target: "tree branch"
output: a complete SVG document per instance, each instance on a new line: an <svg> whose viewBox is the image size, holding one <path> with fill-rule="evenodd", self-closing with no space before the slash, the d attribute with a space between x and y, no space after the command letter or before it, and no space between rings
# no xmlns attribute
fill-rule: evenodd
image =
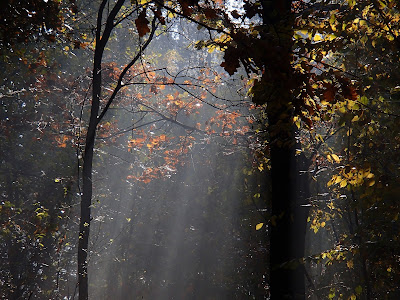
<svg viewBox="0 0 400 300"><path fill-rule="evenodd" d="M155 31L157 27L156 22L156 18L154 17L152 21L152 29L148 39L140 50L138 54L133 58L129 64L125 66L124 70L121 73L118 79L117 85L115 88L106 105L100 114L97 119L97 124L99 124L108 110L110 106L114 100L119 91L123 86L122 81L124 77L128 71L138 60L141 56L143 52L147 47L150 43L153 38Z"/></svg>

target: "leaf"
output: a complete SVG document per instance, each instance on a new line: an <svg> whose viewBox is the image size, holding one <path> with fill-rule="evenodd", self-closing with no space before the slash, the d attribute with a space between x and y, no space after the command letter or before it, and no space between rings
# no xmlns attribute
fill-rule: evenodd
<svg viewBox="0 0 400 300"><path fill-rule="evenodd" d="M146 18L146 10L143 10L135 21L136 26L140 37L142 37L147 34L146 33L150 32L150 30L149 25L148 27L149 22Z"/></svg>
<svg viewBox="0 0 400 300"><path fill-rule="evenodd" d="M158 10L153 10L154 14L163 26L164 24L165 26L165 18L164 18L160 9L159 7Z"/></svg>
<svg viewBox="0 0 400 300"><path fill-rule="evenodd" d="M335 154L331 154L331 156L335 162L339 163L341 161L339 157Z"/></svg>
<svg viewBox="0 0 400 300"><path fill-rule="evenodd" d="M361 294L363 289L362 288L360 285L356 287L355 290L356 294L359 295Z"/></svg>
<svg viewBox="0 0 400 300"><path fill-rule="evenodd" d="M338 176L337 176L334 182L336 184L341 182L342 181L342 177L340 175Z"/></svg>
<svg viewBox="0 0 400 300"><path fill-rule="evenodd" d="M340 187L342 188L347 186L347 182L348 181L344 180L340 182Z"/></svg>
<svg viewBox="0 0 400 300"><path fill-rule="evenodd" d="M322 40L322 36L320 34L316 34L314 37L314 42L321 41Z"/></svg>
<svg viewBox="0 0 400 300"><path fill-rule="evenodd" d="M367 173L369 174L365 177L369 179L370 179L374 177L374 174L372 173Z"/></svg>
<svg viewBox="0 0 400 300"><path fill-rule="evenodd" d="M229 13L231 14L233 18L238 19L242 16L237 12L239 11L236 10L234 10Z"/></svg>
<svg viewBox="0 0 400 300"><path fill-rule="evenodd" d="M322 93L323 95L324 100L327 102L334 102L335 97L336 93L336 89L335 86L329 83L324 83L324 89Z"/></svg>
<svg viewBox="0 0 400 300"><path fill-rule="evenodd" d="M179 3L182 9L183 14L187 16L190 16L191 15L193 11L191 7L189 7L189 3L188 2L190 1L184 0L178 0Z"/></svg>
<svg viewBox="0 0 400 300"><path fill-rule="evenodd" d="M349 269L353 269L354 267L354 265L353 260L349 260L346 264Z"/></svg>
<svg viewBox="0 0 400 300"><path fill-rule="evenodd" d="M205 8L204 11L204 13L207 19L215 19L217 18L217 14L215 10L211 8Z"/></svg>
<svg viewBox="0 0 400 300"><path fill-rule="evenodd" d="M259 230L263 227L264 223L260 223L256 225L255 229L258 230Z"/></svg>
<svg viewBox="0 0 400 300"><path fill-rule="evenodd" d="M237 49L233 47L228 47L225 52L224 55L224 62L222 62L220 66L224 68L226 72L230 73L229 74L229 75L233 75L237 70L240 66L239 60L238 49Z"/></svg>

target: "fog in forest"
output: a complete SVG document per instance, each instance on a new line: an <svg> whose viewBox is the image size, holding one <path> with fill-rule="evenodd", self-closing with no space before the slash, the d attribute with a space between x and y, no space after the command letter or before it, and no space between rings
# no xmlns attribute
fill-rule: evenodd
<svg viewBox="0 0 400 300"><path fill-rule="evenodd" d="M3 75L0 82L0 299L58 299L62 300L113 299L181 300L260 299L343 299L348 300L399 299L399 172L399 100L398 69L399 5L392 1L288 1L286 6L277 1L131 1L115 0L83 1L29 0L0 5L0 70Z"/></svg>
<svg viewBox="0 0 400 300"><path fill-rule="evenodd" d="M175 82L183 83L189 80L195 85L202 85L206 77L214 79L204 89L190 86L180 89L174 86L153 90L150 84L131 86L110 110L101 128L95 147L91 235L89 249L89 289L91 299L230 299L259 298L266 290L266 227L256 232L255 225L265 221L265 202L258 193L266 187L260 178L265 175L254 175L252 154L249 147L252 142L248 133L251 125L247 120L250 116L248 100L243 100L243 86L239 77L229 79L221 70L222 78L216 71L221 53L196 50L190 45L202 38L203 31L189 38L188 32L193 25L177 23L169 28L170 34L159 34L143 56L146 66L139 65L137 71L146 70L145 76L160 76L173 77ZM81 73L62 93L67 100L64 115L67 119L61 126L54 129L64 134L51 144L51 148L68 153L69 159L64 159L52 173L42 161L54 159L54 152L48 153L45 146L35 145L35 172L58 190L63 199L61 207L53 206L63 221L55 236L57 250L50 253L49 260L31 271L42 273L51 264L57 268L56 277L47 287L55 286L55 295L64 299L77 298L76 267L77 228L79 212L80 178L75 175L82 166L80 149L67 149L84 130L76 120L87 118L87 109L75 102L88 89L85 69L90 67L85 54L78 51L58 60L70 72L72 68ZM105 55L105 85L112 83L114 67L126 64L126 56L120 56L130 45L129 33L123 29L113 40ZM52 113L50 103L41 105L41 118ZM208 122L211 134L194 130ZM25 140L25 136L36 132L28 127L17 139ZM139 94L147 98L143 105L134 100ZM14 165L15 170L24 168L23 158ZM156 102L167 96L172 98L171 102ZM39 198L35 205L47 212ZM15 295L27 295L22 287ZM167 115L174 118L175 123L165 119ZM21 111L25 106L25 100L20 100ZM20 148L32 147L21 142ZM80 65L71 65L70 58ZM53 111L61 108L55 103ZM23 185L34 185L31 180ZM232 121L224 117L233 115ZM19 255L28 255L22 251Z"/></svg>
<svg viewBox="0 0 400 300"><path fill-rule="evenodd" d="M126 178L149 162L140 162L134 151L128 152L126 137L118 138L116 142L99 150L100 168L95 171L94 185L97 193L93 211L94 224L90 250L90 284L92 297L107 299L240 299L264 294L266 272L260 262L266 261L265 230L255 231L255 225L263 220L252 200L253 195L247 185L253 185L254 176L249 176L244 170L253 168L246 162L250 156L247 137L242 137L240 151L233 149L229 139L215 138L199 133L191 133L178 125L164 122L143 130L148 134L156 136L160 131L171 137L181 138L185 136L190 142L188 149L182 152L176 167L165 167L168 175L147 182L133 181ZM197 75L184 70L196 67L200 72L215 60L215 56L209 53L202 54L169 47L167 51L180 54L178 60L169 67L184 74L182 81ZM232 82L218 88L219 100L207 95L205 102L210 102L213 106L239 100L238 83ZM205 104L199 116L179 115L177 120L187 125L207 121L215 113L216 109ZM172 43L182 43L182 38L175 36L155 42L154 50ZM241 110L245 118L248 113L244 104L230 108L232 112ZM129 113L117 111L119 120L130 119ZM242 120L240 126L250 126Z"/></svg>

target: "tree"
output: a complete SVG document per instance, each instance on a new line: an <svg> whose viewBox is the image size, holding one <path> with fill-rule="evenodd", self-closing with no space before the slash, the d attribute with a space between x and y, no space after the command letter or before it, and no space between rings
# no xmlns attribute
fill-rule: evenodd
<svg viewBox="0 0 400 300"><path fill-rule="evenodd" d="M132 6L127 11L122 9L125 1L118 0L107 14L106 9L109 0L103 0L100 4L97 16L96 31L91 90L92 88L92 99L90 107L89 121L85 137L85 144L83 157L80 229L78 248L78 269L79 295L80 299L88 299L88 256L89 236L91 220L91 211L93 188L92 176L93 170L93 153L97 132L101 122L116 98L121 94L123 88L138 84L146 84L151 85L150 90L156 94L158 93L157 85L164 86L168 84L177 86L186 93L186 97L190 95L199 101L203 101L203 95L195 96L186 86L197 86L186 79L182 84L165 78L158 78L154 71L148 71L145 66L142 74L129 74L130 70L142 57L143 53L153 39L158 23L165 24L165 20L158 5L147 2ZM110 40L112 32L122 21L128 20L131 15L136 17L134 21L140 38L148 35L145 42L139 46L136 54L117 76L116 85L111 85L112 91L105 102L103 98L103 73L105 50ZM188 113L196 109L195 102L186 104L179 99L175 99L168 109L171 116L163 113L151 104L144 101L135 104L144 115L149 112L159 116L161 120L170 122L190 131L202 131L194 126L188 126L178 121L176 117L181 110L185 109ZM157 174L162 174L159 169L148 168L141 180L148 181ZM166 140L166 135L151 139L147 147L151 150ZM152 10L153 17L150 27L146 12ZM144 79L148 79L144 83L133 81L140 75ZM182 146L187 147L189 138L183 138ZM174 95L167 95L168 104L174 99ZM131 139L131 147L136 147L137 140ZM234 120L238 114L226 114ZM174 76L175 80L186 76L180 76L178 71L178 75ZM139 142L142 144L146 137ZM221 113L221 119L225 117ZM177 160L173 156L172 160Z"/></svg>
<svg viewBox="0 0 400 300"><path fill-rule="evenodd" d="M270 234L270 289L272 299L301 299L305 298L304 275L304 241L308 199L310 194L308 174L313 170L316 178L326 179L338 200L321 207L316 200L310 227L315 231L332 230L332 240L336 239L336 261L341 260L339 276L347 281L354 268L364 275L359 283L350 284L349 294L332 289L327 294L307 276L310 284L323 295L355 298L364 293L366 298L383 295L381 287L371 284L371 278L377 278L376 271L393 282L397 277L394 255L379 258L370 247L384 231L390 233L381 246L397 251L393 244L397 231L398 207L394 200L398 192L394 188L398 174L389 161L374 158L372 148L376 146L389 156L396 148L397 133L393 129L397 124L397 105L384 100L397 101L397 69L393 65L399 51L398 6L394 1L347 1L331 3L327 1L243 1L235 11L222 1L133 1L124 7L124 0L111 1L102 0L96 14L94 44L86 42L87 36L80 24L76 24L76 32L59 29L60 14L49 16L41 1L18 2L21 9L35 17L28 23L25 18L17 20L13 12L10 20L15 29L9 40L2 34L2 44L15 50L15 41L28 38L23 32L36 33L35 37L45 36L50 41L62 36L70 44L62 49L67 53L72 48L92 48L94 52L91 86L90 112L83 105L81 118L88 116L87 128L82 130L85 139L83 156L80 230L78 244L78 275L80 299L88 299L88 260L93 188L93 162L96 137L107 138L103 133L114 126L118 113L111 119L110 110L117 99L122 102L126 91L131 92L135 100L131 108L139 118L124 131L132 131L128 150L142 149L149 154L171 145L168 134L154 135L132 130L145 124L169 121L186 133L179 136L181 152L171 146L164 157L158 157L153 166L149 163L142 174L129 174L127 180L138 180L144 183L174 172L166 168L179 166L178 154L186 155L186 150L193 145L192 133L220 134L237 143L237 135L230 136L228 128L236 126L240 113L216 106L219 112L203 127L193 121L202 121L197 104L207 103L207 92L213 93L213 87L196 95L192 90L205 88L204 84L194 83L191 71L177 72L174 77L168 69L156 69L146 64L143 53L156 35L158 24L168 24L175 18L183 18L204 29L208 37L195 43L195 47L223 51L222 66L231 76L243 66L251 86L248 96L260 107L257 152L260 159L257 166L259 170L268 169L271 188L269 226ZM116 41L121 47L128 42L115 32L125 22L130 22L137 30L136 52L125 62L114 62L106 48ZM17 55L32 72L37 72L48 63L42 51L33 51L36 61L28 64L29 53L18 50ZM317 261L334 262L332 250L310 256ZM22 80L16 76L12 87L3 90L8 97L22 94L15 83ZM139 95L134 86L148 86L152 97ZM4 224L15 207L4 203ZM66 135L55 140L61 149L70 141ZM60 12L60 6L54 1L47 7L52 12ZM344 254L342 245L360 249ZM330 169L333 174L319 175L322 167ZM36 217L45 215L47 206L39 208ZM42 77L32 78L36 85L46 80ZM385 291L397 295L396 287L392 286ZM184 93L168 92L172 85ZM7 5L7 12L19 6ZM194 116L182 117L185 110ZM332 146L333 140L345 146ZM162 100L162 89L169 90ZM196 101L186 101L190 94ZM70 11L77 9L72 1ZM322 188L318 181L314 190ZM104 122L107 114L111 122ZM210 84L206 77L202 83ZM35 14L31 6L38 10Z"/></svg>
<svg viewBox="0 0 400 300"><path fill-rule="evenodd" d="M93 152L98 125L102 120L109 107L115 98L118 92L123 86L122 80L127 72L139 59L143 50L147 47L154 35L156 18L153 19L151 32L145 44L141 46L139 52L134 59L129 62L119 77L117 85L102 111L100 111L100 104L102 97L102 62L105 48L109 40L111 34L116 25L118 15L125 1L121 0L117 1L109 13L105 15L105 10L108 0L103 0L100 5L97 16L96 31L92 78L92 99L89 122L86 134L83 159L82 180L82 194L81 207L80 228L78 248L78 270L79 292L79 299L88 299L88 279L87 264L88 248L91 218L92 190L92 176ZM142 37L147 31L146 19L144 10L138 20L137 25ZM103 21L105 18L105 24L103 29ZM122 16L120 21L125 18Z"/></svg>
<svg viewBox="0 0 400 300"><path fill-rule="evenodd" d="M256 82L253 91L255 96L254 101L258 104L268 103L266 111L268 117L269 149L271 159L272 203L272 216L273 222L271 238L271 264L278 267L272 268L271 283L272 294L277 298L286 297L289 293L293 298L297 293L304 298L304 287L302 273L297 266L295 272L291 271L290 264L299 265L303 255L304 243L300 237L304 236L306 213L299 213L299 204L294 200L297 173L294 168L296 142L293 127L294 110L301 111L304 102L294 102L294 95L299 94L307 77L296 73L292 66L292 42L294 19L291 10L291 1L273 3L271 7L250 2L246 2L244 18L251 18L258 14L262 19L262 27L251 27L251 30L259 30L261 38L256 38L240 29L229 33L230 39L237 43L220 42L217 46L225 48L225 61L221 65L232 75L242 61L247 70L264 70L260 82ZM79 258L80 294L85 300L87 296L87 269L86 265L91 201L91 176L94 140L97 127L121 86L123 72L111 97L103 111L99 115L99 108L101 89L101 63L103 51L112 30L114 20L124 1L117 2L108 16L102 37L101 37L101 22L106 1L102 1L99 11L97 25L95 58L94 63L92 108L86 140L83 173L83 191L81 211ZM196 22L210 30L224 33L224 27L214 28L204 22L198 21L203 14L212 25L219 12L222 19L227 23L226 27L235 28L234 23L217 5L199 5L197 1L189 2L181 1L178 5L170 7L161 2L155 4L171 12ZM140 36L150 31L144 12L135 20ZM267 47L280 55L273 55L269 52L255 53L248 53L243 46L251 42L255 48ZM198 15L196 19L191 18L195 8ZM136 61L133 61L126 67L130 68ZM295 223L291 221L294 217Z"/></svg>
<svg viewBox="0 0 400 300"><path fill-rule="evenodd" d="M350 2L347 11L337 6L337 10L330 12L328 32L346 37L342 51L347 55L326 61L346 71L346 76L351 77L356 89L348 89L346 99L336 95L343 78L336 73L336 78L326 85L324 105L329 113L335 112L334 120L337 127L334 131L336 155L325 155L329 162L339 166L328 179L328 185L333 191L334 199L324 208L318 204L319 213L323 212L321 221L325 224L333 223L328 228L332 236L332 249L316 257L320 260L327 258L336 277L341 276L348 285L347 291L335 285L325 295L343 295L340 297L353 299L360 297L371 299L397 296L398 290L391 284L398 274L391 267L392 253L398 252L392 243L385 241L386 249L384 256L376 257L376 252L383 245L375 240L381 230L390 234L397 231L397 226L392 227L398 211L398 206L393 204L391 195L396 194L396 189L393 184L397 177L391 166L397 162L386 151L392 152L398 132L395 128L398 121L398 108L394 101L397 72L392 62L398 60L397 53L398 45L397 38L398 26L395 21L398 17L397 4L392 2L380 3L373 1ZM313 224L314 230L318 230L320 224L319 217L314 217ZM377 277L382 278L387 284L377 284ZM327 277L332 276L328 284L334 282L332 272ZM319 286L321 292L326 283ZM331 154L332 148L326 148ZM327 146L333 147L331 141ZM376 148L382 149L378 154Z"/></svg>
<svg viewBox="0 0 400 300"><path fill-rule="evenodd" d="M3 161L1 168L1 189L2 199L0 207L1 215L1 252L4 256L2 263L2 277L4 281L1 291L2 297L9 299L51 297L61 291L59 271L63 262L58 249L63 238L68 230L66 226L71 215L72 191L75 180L74 150L65 146L71 143L70 134L71 117L67 114L55 114L55 112L68 110L69 102L63 100L65 90L53 90L50 82L58 79L57 74L59 65L54 64L53 58L60 54L49 47L43 47L38 51L38 45L34 42L23 47L19 44L13 45L13 52L2 48L0 67L3 74L7 74L1 81L1 150ZM65 170L60 177L59 169ZM59 84L67 84L60 79Z"/></svg>

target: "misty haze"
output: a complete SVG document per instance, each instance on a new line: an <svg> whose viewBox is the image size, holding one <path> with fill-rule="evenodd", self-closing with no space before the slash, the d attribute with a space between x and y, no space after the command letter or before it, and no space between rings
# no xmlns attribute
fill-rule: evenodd
<svg viewBox="0 0 400 300"><path fill-rule="evenodd" d="M0 299L36 299L84 300L93 299L132 300L307 299L342 299L347 300L400 299L399 152L400 137L399 76L400 7L396 1L334 1L126 0L23 0L0 3L0 83L0 195Z"/></svg>

